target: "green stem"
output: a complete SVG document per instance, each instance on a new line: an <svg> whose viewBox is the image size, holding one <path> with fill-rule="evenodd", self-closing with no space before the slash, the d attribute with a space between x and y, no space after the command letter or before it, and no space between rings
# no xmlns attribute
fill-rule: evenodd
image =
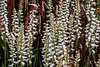
<svg viewBox="0 0 100 67"><path fill-rule="evenodd" d="M28 61L27 63L27 67L29 66Z"/></svg>
<svg viewBox="0 0 100 67"><path fill-rule="evenodd" d="M76 51L78 46L78 44L77 46L78 40L78 33L76 33Z"/></svg>
<svg viewBox="0 0 100 67"><path fill-rule="evenodd" d="M21 67L24 67L22 65L21 63Z"/></svg>
<svg viewBox="0 0 100 67"><path fill-rule="evenodd" d="M39 32L41 32L41 15L39 18Z"/></svg>
<svg viewBox="0 0 100 67"><path fill-rule="evenodd" d="M16 67L16 63L15 66L13 67Z"/></svg>
<svg viewBox="0 0 100 67"><path fill-rule="evenodd" d="M6 43L5 45L5 67L6 67Z"/></svg>
<svg viewBox="0 0 100 67"><path fill-rule="evenodd" d="M7 54L6 48L7 50L6 46L7 48L6 41L6 36L4 36L4 52L5 50L4 54L5 52L4 59L4 66L6 67L6 61L7 57L6 52ZM5 33L5 35L6 35L6 34Z"/></svg>

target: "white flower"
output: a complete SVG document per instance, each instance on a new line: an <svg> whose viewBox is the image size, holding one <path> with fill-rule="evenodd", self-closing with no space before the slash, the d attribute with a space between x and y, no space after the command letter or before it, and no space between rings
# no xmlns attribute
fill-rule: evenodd
<svg viewBox="0 0 100 67"><path fill-rule="evenodd" d="M24 66L26 64L23 62L20 63Z"/></svg>
<svg viewBox="0 0 100 67"><path fill-rule="evenodd" d="M55 64L51 64L50 67L53 67L54 65Z"/></svg>
<svg viewBox="0 0 100 67"><path fill-rule="evenodd" d="M93 54L95 54L95 52L96 51L92 50Z"/></svg>
<svg viewBox="0 0 100 67"><path fill-rule="evenodd" d="M63 60L62 64L65 65L65 61Z"/></svg>
<svg viewBox="0 0 100 67"><path fill-rule="evenodd" d="M47 58L47 60L50 60L50 58Z"/></svg>
<svg viewBox="0 0 100 67"><path fill-rule="evenodd" d="M8 65L9 67L13 67L14 64L13 63L10 65Z"/></svg>
<svg viewBox="0 0 100 67"><path fill-rule="evenodd" d="M91 44L92 47L97 47L99 46L95 44Z"/></svg>
<svg viewBox="0 0 100 67"><path fill-rule="evenodd" d="M64 55L59 56L62 57L64 57Z"/></svg>

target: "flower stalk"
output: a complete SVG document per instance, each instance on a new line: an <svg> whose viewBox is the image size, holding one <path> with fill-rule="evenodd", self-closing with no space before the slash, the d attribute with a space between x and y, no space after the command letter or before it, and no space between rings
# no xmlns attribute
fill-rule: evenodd
<svg viewBox="0 0 100 67"><path fill-rule="evenodd" d="M8 29L8 24L7 11L7 5L5 0L1 0L3 1L0 1L1 6L0 7L0 11L1 9L0 14L2 19L1 22L2 22L1 25L2 26L1 30L2 32L1 33L1 37L4 42L4 48L3 46L4 54L5 54L4 57L4 67L6 67L7 63L6 65L7 61L8 58L6 57L8 56L7 51L8 53L6 42L8 39L9 32Z"/></svg>

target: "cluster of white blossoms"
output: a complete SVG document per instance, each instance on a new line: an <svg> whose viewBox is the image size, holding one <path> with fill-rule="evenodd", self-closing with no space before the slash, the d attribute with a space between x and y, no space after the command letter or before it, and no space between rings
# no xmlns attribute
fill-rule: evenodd
<svg viewBox="0 0 100 67"><path fill-rule="evenodd" d="M51 67L55 66L57 60L56 59L56 50L55 52L56 46L56 28L57 30L56 25L54 19L55 21L54 16L54 14L52 12L52 0L49 0L48 4L49 8L49 11L47 11L48 15L46 16L50 19L47 21L46 20L47 24L46 22L44 27L45 27L44 35L42 41L44 44L44 46L42 50L44 51L42 51L43 55L42 55L44 59L43 60L44 64L42 64L46 67Z"/></svg>
<svg viewBox="0 0 100 67"><path fill-rule="evenodd" d="M19 31L19 24L17 14L15 7L13 10L13 14L12 17L13 15L12 19L13 17L12 26L12 32L16 38L17 38L19 34L18 35Z"/></svg>
<svg viewBox="0 0 100 67"><path fill-rule="evenodd" d="M88 5L87 6L86 15L88 19L89 23L87 24L85 29L87 30L85 30L86 34L86 44L89 49L89 55L91 55L91 52L94 57L96 56L94 56L95 54L95 49L93 48L97 47L96 48L100 45L98 45L100 40L100 20L99 22L96 14L95 12L96 10L97 9L93 8L93 5L96 3L92 0L87 1ZM94 58L94 62L96 65L96 61ZM97 65L99 66L98 63ZM98 59L98 61L99 61L99 60Z"/></svg>
<svg viewBox="0 0 100 67"><path fill-rule="evenodd" d="M80 17L80 7L79 0L75 0L75 4L74 10L75 14L74 12L75 16L75 19L74 19L69 20L71 21L71 24L73 20L74 20L74 24L75 23L73 27L70 28L74 28L73 29L72 33L73 31L72 35L74 32L74 35L72 37L72 41L74 40L75 42L76 55L75 56L75 62L74 60L75 64L74 63L75 67L79 67L80 56L80 52L77 48L79 44L80 45L79 43L78 45L78 39L80 38L82 27L81 28ZM72 42L72 43L73 46L74 42ZM72 3L74 4L74 2ZM74 6L74 5L73 5L73 6Z"/></svg>
<svg viewBox="0 0 100 67"><path fill-rule="evenodd" d="M73 52L74 48L73 50L74 46L76 50L75 54L76 54L74 58L74 64L72 64L76 67L79 67L80 56L80 52L77 48L79 44L78 41L80 37L82 28L81 29L80 16L80 7L79 0L75 0L70 2L70 0L60 0L59 4L59 8L57 12L58 12L56 19L55 20L55 16L52 12L53 9L52 0L49 0L48 3L49 9L47 17L50 19L44 23L45 25L45 30L43 35L42 42L44 43L44 47L42 48L43 58L43 65L46 67L70 67L70 60L71 62L70 56L71 56L75 55L70 53ZM8 61L10 62L9 65L9 67L13 67L19 64L21 64L21 66L25 66L26 64L24 63L27 63L27 67L29 62L30 67L32 63L32 58L34 57L32 49L33 49L32 44L33 46L33 39L35 39L37 38L33 36L36 34L38 20L36 18L35 12L38 12L35 10L31 11L30 20L29 26L27 26L27 31L26 29L24 34L24 24L22 23L23 19L22 2L20 1L18 13L17 12L15 8L13 9L12 26L12 30L10 33L8 30L8 24L7 11L6 6L7 8L6 0L2 0L1 2L0 0L0 15L2 19L1 22L2 20L1 26L2 26L1 30L2 40L4 40L6 44L6 40L8 37L8 44L10 48L10 57ZM85 29L86 37L86 44L89 49L89 54L90 56L93 51L93 55L95 53L94 48L95 47L97 47L100 39L100 20L99 22L97 17L96 19L95 9L91 6L96 3L92 1L94 0L89 0L88 3L86 13L87 18L90 23L87 24ZM74 13L70 13L69 9L70 3L73 8L72 11ZM98 63L100 63L100 60L98 60ZM92 49L90 48L91 46L92 48ZM73 18L74 17L76 18Z"/></svg>
<svg viewBox="0 0 100 67"><path fill-rule="evenodd" d="M11 25L12 25L12 31L8 37L9 37L8 42L10 48L10 51L9 51L11 54L10 54L10 59L7 60L10 61L12 63L9 66L13 66L14 65L14 63L19 63L19 61L15 60L15 58L17 58L17 53L18 53L18 50L16 51L16 48L19 48L18 41L15 40L18 40L18 36L19 36L19 25L18 25L19 23L18 23L17 13L16 13L16 9L13 9L13 15L12 15L13 17L12 18L13 18L12 24ZM15 44L17 44L15 45ZM17 46L16 45L17 45ZM12 59L12 60L11 59Z"/></svg>
<svg viewBox="0 0 100 67"><path fill-rule="evenodd" d="M27 26L27 30L25 30L26 34L25 32L25 43L27 47L28 48L25 48L27 52L27 60L31 65L32 63L32 61L31 61L34 56L32 51L33 47L32 48L33 40L35 40L37 38L33 36L36 34L37 27L36 29L36 25L38 22L34 19L36 18L35 13L36 12L38 11L34 10L29 13L31 13L30 18L30 22L28 28Z"/></svg>
<svg viewBox="0 0 100 67"><path fill-rule="evenodd" d="M26 48L25 49L27 53L26 52L27 57L26 61L30 63L31 65L32 61L31 61L34 56L32 51L33 47L32 48L33 40L33 39L31 31L31 27L27 27L27 30L24 31L26 31L25 36L25 45L28 47Z"/></svg>
<svg viewBox="0 0 100 67"><path fill-rule="evenodd" d="M49 50L50 50L49 47L50 49L49 43L50 45L50 40L49 42L50 37L50 33L48 32L50 32L49 27L48 25L50 24L45 24L45 30L44 35L42 41L44 44L44 46L42 50L44 51L42 51L43 55L42 55L44 59L43 62L46 64L42 64L46 67L50 65L49 62L51 58L52 60L52 56L50 56L51 54Z"/></svg>
<svg viewBox="0 0 100 67"><path fill-rule="evenodd" d="M65 33L64 29L65 31L64 27L65 28L64 24L65 25L62 21L61 19L59 20L61 21L56 22L54 16L52 12L51 14L48 15L50 15L49 18L49 23L44 25L47 25L45 26L45 30L44 35L42 40L44 44L43 51L43 55L44 61L43 59L44 65L44 66L48 66L52 67L57 65L58 64L60 59L63 58L66 53L65 40L65 35L66 37ZM59 15L60 14L59 16L61 16L60 18L63 18L62 17L62 12L59 11ZM62 10L62 6L59 8ZM60 4L62 5L62 3Z"/></svg>
<svg viewBox="0 0 100 67"><path fill-rule="evenodd" d="M67 40L66 31L67 31L67 28L66 27L67 27L67 22L66 22L66 19L68 16L66 16L68 13L67 12L65 13L66 15L64 17L63 12L64 12L64 9L68 9L63 7L63 1L61 0L59 5L59 12L58 12L58 16L60 17L58 19L59 19L59 21L57 21L57 31L58 31L57 36L59 37L57 39L59 40L57 42L58 42L57 45L58 46L57 49L58 49L58 52L57 53L58 53L58 60L60 60L60 59L64 58L65 55L66 55L66 40ZM63 61L65 63L64 59ZM67 21L69 21L67 20ZM64 8L64 9L63 9ZM68 11L68 10L67 10ZM64 64L63 64L64 65Z"/></svg>
<svg viewBox="0 0 100 67"><path fill-rule="evenodd" d="M62 2L63 3L59 5L59 8L62 4L62 6L59 10L59 15L58 13L59 18L58 19L62 21L60 23L64 22L63 23L63 24L65 28L64 27L65 33L67 35L69 34L68 29L68 25L70 22L69 21L69 17L68 19L69 15L69 11L68 7L69 9L69 4L70 4L68 0L66 0ZM66 43L70 42L68 41L68 37L66 36L65 39Z"/></svg>
<svg viewBox="0 0 100 67"><path fill-rule="evenodd" d="M52 4L52 0L49 0L48 3L49 11L45 11L49 14L45 16L49 17L47 18L50 18L50 14L52 13L52 6L53 8ZM45 21L48 22L50 21Z"/></svg>
<svg viewBox="0 0 100 67"><path fill-rule="evenodd" d="M2 20L1 27L2 25L1 32L2 30L1 35L2 40L6 41L4 40L6 40L8 35L9 35L8 27L8 23L7 12L7 4L5 2L7 1L3 0L1 1L0 2L0 16L1 14L0 18L2 18L1 22Z"/></svg>
<svg viewBox="0 0 100 67"><path fill-rule="evenodd" d="M4 43L4 49L3 47L4 51L5 56L4 54L4 61L5 59L4 63L5 65L3 66L6 66L7 58L7 51L6 53L7 49L6 41L7 41L9 37L7 36L9 36L8 23L7 12L8 14L7 10L7 6L6 1L8 0L4 0L0 1L0 17L2 20L1 21L1 25L0 23L1 27L1 31L0 34L1 32L1 37Z"/></svg>
<svg viewBox="0 0 100 67"><path fill-rule="evenodd" d="M57 50L55 49L57 49L56 45L57 47L56 43L57 45L56 33L57 27L56 26L56 22L52 21L54 20L54 16L51 12L49 23L50 21L50 27L48 23L46 24L45 25L45 30L44 35L42 40L44 44L43 50L42 54L43 52L43 59L44 57L43 63L44 61L44 66L51 66L49 67L55 66L57 62L58 62L56 52L57 54Z"/></svg>
<svg viewBox="0 0 100 67"><path fill-rule="evenodd" d="M74 0L72 1L71 2L72 9L73 11L73 15L75 15L75 9L76 11L75 4L76 4Z"/></svg>
<svg viewBox="0 0 100 67"><path fill-rule="evenodd" d="M97 43L99 43L99 38L100 40L99 35L99 29L100 31L99 26L100 21L98 21L97 17L96 19L96 14L93 12L95 12L95 8L91 7L94 6L92 5L96 3L92 1L94 0L90 0L89 2L88 0L87 10L86 14L89 22L86 26L86 32L85 30L86 34L86 39L87 37L86 42L87 47L90 47L91 44L92 48L97 47Z"/></svg>
<svg viewBox="0 0 100 67"><path fill-rule="evenodd" d="M22 4L22 0L20 0L19 5L18 16L17 14L18 18L19 25L20 27L23 20L23 9Z"/></svg>
<svg viewBox="0 0 100 67"><path fill-rule="evenodd" d="M65 57L66 53L66 45L65 47L66 43L66 39L65 41L66 37L66 34L65 27L67 27L67 22L64 21L67 20L68 22L67 16L68 18L67 14L70 14L65 12L66 16L66 19L64 15L63 17L63 11L62 0L61 0L59 8L58 15L60 17L56 18L60 20L56 22L54 17L53 13L49 14L49 20L47 24L45 24L46 26L45 25L45 30L44 35L42 40L44 44L43 51L43 55L44 61L43 59L44 65L44 66L48 66L52 67L58 65L61 59ZM63 60L62 64L64 65L65 64L65 60ZM67 7L64 9L69 9Z"/></svg>
<svg viewBox="0 0 100 67"><path fill-rule="evenodd" d="M15 59L14 59L16 56L15 52L16 50L14 45L15 43L15 38L13 34L11 32L10 35L9 42L8 43L11 51L8 51L11 53L10 57L11 58L7 60L12 62L11 63L9 66L10 67L12 67L14 65Z"/></svg>
<svg viewBox="0 0 100 67"><path fill-rule="evenodd" d="M30 23L29 23L32 34L33 39L35 39L37 38L33 36L36 34L37 26L38 21L36 19L35 21L36 15L34 14L38 11L34 10L29 12L31 13L30 17Z"/></svg>
<svg viewBox="0 0 100 67"><path fill-rule="evenodd" d="M69 25L69 30L70 34L68 35L71 35L71 38L68 39L72 39L71 42L73 44L74 44L74 42L77 49L78 42L77 44L79 38L80 38L81 31L82 29L80 21L80 7L79 0L74 0L76 1L71 1L71 5L73 9L71 10L73 10L72 17L76 17L72 19L70 17L70 21L71 23ZM73 46L72 44L72 48ZM71 24L73 25L70 25ZM69 42L70 42L70 41L69 40Z"/></svg>
<svg viewBox="0 0 100 67"><path fill-rule="evenodd" d="M75 43L73 42L75 39L75 35L73 34L74 30L73 32L74 28L73 30L73 24L74 20L73 22L73 16L68 13L70 13L69 10L70 0L67 0L63 1L63 8L62 6L63 10L63 17L62 15L63 19L62 20L64 21L65 25L65 30L66 34L65 32L66 35L65 42L69 44L71 46L69 47L70 49L74 47L73 44ZM75 7L74 3L76 2L72 1L73 10ZM68 35L68 36L67 37L67 35Z"/></svg>
<svg viewBox="0 0 100 67"><path fill-rule="evenodd" d="M27 57L24 55L28 52L25 51L26 44L25 46L25 39L24 30L24 26L21 22L20 32L19 33L18 42L19 48L17 48L19 52L19 58L20 62L24 67L25 63Z"/></svg>
<svg viewBox="0 0 100 67"><path fill-rule="evenodd" d="M12 22L11 27L12 25L12 30L10 33L8 30L8 24L7 11L6 7L7 7L6 1L2 0L4 1L0 1L0 12L2 20L1 26L2 25L1 31L3 32L1 32L2 36L1 35L2 39L2 40L6 41L7 37L8 39L8 45L10 48L10 52L9 50L10 54L10 58L7 60L11 63L9 63L9 67L13 67L17 64L21 64L21 66L24 66L26 62L30 63L30 66L32 62L31 61L31 60L34 56L32 51L33 47L32 48L33 40L34 39L36 39L34 36L36 32L34 31L38 30L36 28L36 24L37 22L34 18L36 17L34 13L35 13L34 9L31 13L30 18L30 22L28 28L27 26L27 30L25 30L26 33L24 34L24 24L22 22L23 19L21 18L23 17L22 14L23 14L22 10L22 6L20 5L22 5L20 2L18 13L17 13L15 8L13 9Z"/></svg>
<svg viewBox="0 0 100 67"><path fill-rule="evenodd" d="M32 63L31 59L35 56L31 54L33 54L32 49L33 49L32 45L33 43L33 39L36 39L34 36L36 32L35 33L36 29L36 23L38 22L33 19L36 17L34 13L34 11L32 11L30 17L30 22L28 28L27 26L27 30L25 30L26 33L24 35L24 25L21 23L21 28L19 25L18 28L19 26L18 30L17 29L14 30L18 31L19 30L20 32L17 34L19 35L16 39L16 43L17 41L16 46L17 51L15 52L17 56L18 56L19 56L18 60L15 62L16 64L21 63L24 67L25 63L25 62L29 62L30 66ZM15 25L16 27L16 24ZM19 55L17 55L17 54L18 54Z"/></svg>
<svg viewBox="0 0 100 67"><path fill-rule="evenodd" d="M75 60L75 67L79 67L80 55L80 51L76 51Z"/></svg>
<svg viewBox="0 0 100 67"><path fill-rule="evenodd" d="M79 18L80 14L80 7L79 0L76 0L75 3L76 4L75 9L76 7L75 12L75 19L74 23L75 21L74 29L75 27L74 31L75 33L76 45L75 46L77 47L78 42L77 44L78 38L80 38L81 31L82 27L81 29L80 16Z"/></svg>
<svg viewBox="0 0 100 67"><path fill-rule="evenodd" d="M75 35L72 33L74 32L78 33L76 35L77 39L80 38L80 33L81 27L79 26L81 26L80 22L79 13L80 11L79 2L76 1L75 4L76 2L77 7L74 8L76 8L75 12L76 10L75 18L77 19L74 19L76 21L75 23L75 27L73 27L73 22L73 18L72 14L70 17L69 12L69 8L68 10L69 4L69 0L64 0L66 1L61 0L59 6L58 17L56 18L56 22L53 14L54 13L50 13L52 12L52 8L51 4L52 4L51 2L53 1L49 0L49 4L48 4L50 8L49 12L48 10L49 14L49 15L46 16L50 18L49 19L47 22L49 23L45 23L45 29L42 41L43 41L44 45L42 53L43 53L43 58L44 66L51 66L49 67L56 66L61 66L59 65L64 66L69 65L69 53L70 51L65 49L69 48L67 49L74 47L73 46L74 42L73 42L75 39ZM76 58L77 61L75 62L79 62L79 59L80 58ZM74 30L76 31L71 31ZM70 45L70 47L68 46L69 45ZM68 18L69 16L70 18ZM68 20L70 19L70 21ZM70 36L67 36L68 35ZM67 44L68 43L68 45Z"/></svg>

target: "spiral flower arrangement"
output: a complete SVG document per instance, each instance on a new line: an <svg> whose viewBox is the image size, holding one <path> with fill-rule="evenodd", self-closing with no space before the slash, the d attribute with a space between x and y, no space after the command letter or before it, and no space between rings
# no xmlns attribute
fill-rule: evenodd
<svg viewBox="0 0 100 67"><path fill-rule="evenodd" d="M19 57L20 61L23 67L25 64L25 59L26 61L25 53L26 55L25 47L25 45L26 47L25 42L24 30L24 26L21 22L20 35L18 36L20 36L18 40L19 40L19 46L20 44L19 52L20 50L19 55L20 53Z"/></svg>
<svg viewBox="0 0 100 67"><path fill-rule="evenodd" d="M88 5L89 7L87 8L87 13L86 14L87 14L88 20L91 22L89 24L86 25L87 27L86 27L86 31L85 31L87 34L86 34L87 39L86 39L86 44L89 47L92 46L92 48L97 47L96 43L98 43L98 41L97 41L98 37L97 37L100 34L96 32L98 27L99 27L99 24L98 23L99 21L97 20L96 15L94 14L95 9L92 7L93 3L96 3L92 1L88 1L89 5ZM91 51L90 51L90 55L91 55ZM95 33L94 32L95 32ZM96 38L97 38L97 39Z"/></svg>
<svg viewBox="0 0 100 67"><path fill-rule="evenodd" d="M44 51L42 51L43 55L42 55L44 59L43 61L45 63L42 65L47 66L51 65L49 64L50 58L49 48L51 47L49 47L50 41L49 42L50 36L48 24L45 24L45 28L46 26L44 34L42 41L44 44L44 46L42 50Z"/></svg>
<svg viewBox="0 0 100 67"><path fill-rule="evenodd" d="M32 63L32 61L31 61L33 57L32 53L33 55L32 49L33 49L32 45L33 41L32 43L33 38L32 37L31 28L29 26L26 31L25 38L25 43L27 47L27 48L24 49L27 51L26 56L27 54L27 59L26 59L28 63L29 61L30 66Z"/></svg>
<svg viewBox="0 0 100 67"><path fill-rule="evenodd" d="M99 42L99 38L100 40L99 35L100 35L99 32L99 22L97 18L96 19L96 14L93 12L95 12L95 8L91 7L94 6L92 5L96 3L92 1L94 0L87 1L88 3L88 5L86 6L88 6L86 14L88 19L88 21L89 21L91 22L86 25L86 32L85 30L86 34L86 38L87 36L86 43L86 44L89 49L89 54L90 56L93 52L93 55L95 55L95 51L94 48L96 47L97 49L98 45L97 45ZM93 62L96 63L96 61ZM89 58L88 57L88 59L89 59Z"/></svg>
<svg viewBox="0 0 100 67"><path fill-rule="evenodd" d="M78 51L76 51L75 62L75 67L79 67L80 56L80 52Z"/></svg>
<svg viewBox="0 0 100 67"><path fill-rule="evenodd" d="M10 52L11 54L10 54L10 59L7 60L10 61L12 64L9 64L9 66L12 66L13 67L15 64L18 64L19 62L18 60L15 60L15 58L17 58L18 50L16 51L16 49L18 47L19 48L19 45L17 45L18 43L16 40L18 40L18 35L19 35L19 25L18 25L19 23L18 24L17 13L16 13L16 9L13 10L12 33L10 33L10 35L9 35L9 40L8 40L9 47L12 47L10 48ZM12 57L12 60L11 60ZM15 45L15 44L17 44ZM17 46L16 45L17 45Z"/></svg>
<svg viewBox="0 0 100 67"><path fill-rule="evenodd" d="M2 20L0 21L2 21L1 26L2 26L1 30L2 32L1 31L2 37L1 35L3 41L4 39L4 42L9 34L8 28L8 24L7 11L7 3L6 5L5 0L1 1L0 0L1 5L0 9L2 10L0 12Z"/></svg>
<svg viewBox="0 0 100 67"><path fill-rule="evenodd" d="M57 23L58 24L58 27L57 27L58 28L57 31L58 31L58 34L57 35L58 35L58 38L57 39L58 39L58 45L57 46L58 46L58 49L60 49L58 50L58 58L60 60L60 58L63 58L66 55L66 40L65 39L68 39L66 38L66 30L65 30L65 27L66 27L65 25L68 25L66 24L64 16L63 16L63 3L62 0L60 1L60 5L59 5L60 8L59 8L59 13L58 14L59 14L59 18L58 19L60 20ZM60 51L59 51L60 50ZM64 62L64 61L63 62Z"/></svg>
<svg viewBox="0 0 100 67"><path fill-rule="evenodd" d="M31 55L33 54L32 49L33 49L32 45L33 39L36 39L34 36L36 32L35 33L36 27L35 28L36 25L34 24L38 23L33 19L35 18L34 11L33 11L30 17L31 18L29 26L28 27L26 31L25 29L26 32L24 36L24 26L21 22L21 27L18 26L16 22L15 26L14 24L15 32L14 34L19 31L21 32L17 33L19 36L15 38L17 39L16 43L17 41L16 45L17 43L16 50L17 48L16 55L20 57L16 60L18 61L15 61L15 64L21 63L21 66L25 66L25 62L27 62L27 67L29 62L29 65L33 64L32 63L32 61L31 61L34 56L35 55ZM17 27L19 27L18 29L17 31ZM14 17L16 17L15 15ZM16 18L16 20L17 20L17 19Z"/></svg>
<svg viewBox="0 0 100 67"><path fill-rule="evenodd" d="M72 11L73 9L73 15L75 15L75 9L76 11L75 5L75 1L73 1L75 0L71 1Z"/></svg>
<svg viewBox="0 0 100 67"><path fill-rule="evenodd" d="M34 36L36 33L37 28L36 27L37 22L38 23L35 19L36 15L35 17L35 12L37 11L33 10L33 11L29 13L32 13L30 16L31 19L29 24L31 29L33 39L35 40L36 38Z"/></svg>
<svg viewBox="0 0 100 67"><path fill-rule="evenodd" d="M48 55L49 57L50 58L46 58L47 54L46 56L44 53L43 58L46 60L42 60L47 63L43 64L45 65L49 65L50 63L50 66L56 66L59 62L60 59L63 58L66 53L65 40L65 35L66 37L65 32L65 28L64 30L65 26L63 25L65 25L63 21L62 20L63 19L59 19L61 20L59 21L56 23L54 20L54 16L51 12L49 21L50 23L50 27L47 27L48 25L47 23L46 27L46 28L43 39L44 40L44 44L45 43L48 43L46 42L45 41L47 41L48 39L45 40L45 38L49 38L51 39L47 42L49 43L47 44L45 44L43 49L43 54L44 52L47 53ZM60 8L61 10L58 12L60 12L59 14L61 15L59 15L60 17L61 18L62 18L62 11L61 13L60 11L63 10L62 9L62 8L61 6ZM48 49L46 51L46 47L50 48L49 49L49 54L48 54L48 50L47 52ZM47 59L50 60L50 59L53 61L49 62L48 60L48 63L46 61ZM50 35L45 35L48 34ZM62 1L61 4L62 5ZM61 28L60 26L61 24ZM47 46L45 45L49 45ZM50 36L51 35L53 36Z"/></svg>
<svg viewBox="0 0 100 67"><path fill-rule="evenodd" d="M13 10L13 14L12 17L13 15L12 19L13 17L12 26L12 32L16 38L17 38L19 34L18 35L19 31L19 24L17 14L15 7Z"/></svg>
<svg viewBox="0 0 100 67"><path fill-rule="evenodd" d="M26 65L25 63L27 62L27 67L29 63L30 66L32 63L31 61L34 56L32 51L33 47L32 48L33 40L34 39L36 39L34 36L36 32L34 32L36 29L36 25L34 25L38 22L33 19L35 18L34 11L32 13L30 17L31 18L30 23L27 30L25 31L28 33L24 34L24 24L22 22L22 13L23 15L22 11L21 4L18 6L20 6L18 14L15 8L13 9L13 13L12 17L13 15L12 19L13 18L12 22L11 26L12 24L12 30L10 33L8 30L8 23L7 12L7 8L6 10L7 4L6 5L5 1L0 1L1 7L0 6L1 12L1 18L3 18L2 21L1 25L2 25L1 31L2 31L1 35L2 34L1 38L2 36L2 40L4 40L5 44L7 39L8 39L8 45L10 48L10 52L9 50L10 54L10 58L8 59L9 63L9 67L13 67L18 66L24 67ZM5 54L5 67L6 67L6 52ZM4 49L6 50L6 46Z"/></svg>
<svg viewBox="0 0 100 67"><path fill-rule="evenodd" d="M5 65L4 66L6 67L7 59L7 54L8 50L7 52L7 46L6 42L8 39L9 33L8 28L8 24L7 11L7 7L6 0L2 0L1 2L0 0L0 14L2 19L1 22L2 22L1 25L2 26L1 31L1 37L4 42L4 46L3 49L5 52L5 57L4 55L5 59L4 63Z"/></svg>
<svg viewBox="0 0 100 67"><path fill-rule="evenodd" d="M45 15L49 18L48 22L47 20L45 24L44 22L45 26L44 25L45 28L44 35L42 39L42 41L44 44L44 46L42 50L43 50L42 53L44 55L42 55L44 59L43 60L44 63L43 64L45 67L52 66L50 67L55 66L55 58L56 60L55 51L55 43L56 39L55 41L55 36L49 36L51 35L50 31L51 33L52 31L52 35L55 35L55 30L53 30L54 28L53 24L54 22L54 15L50 12L52 12L52 1L50 0L49 1L48 3L49 11L47 11L48 15ZM50 26L49 27L49 25L50 25ZM51 61L53 62L50 62Z"/></svg>
<svg viewBox="0 0 100 67"><path fill-rule="evenodd" d="M43 52L43 58L44 58L43 62L45 62L44 65L45 66L52 66L50 67L55 66L56 66L57 61L56 56L56 50L57 52L56 47L57 42L55 41L57 41L56 38L56 29L57 31L56 23L51 21L50 22L51 26L49 27L48 25L50 24L46 24L46 26L44 27L46 27L44 35L42 41L43 39L44 46L42 54ZM54 16L53 18L53 14L51 14L51 18L50 16L51 20L53 20ZM53 36L50 36L51 35ZM47 49L47 47L48 47L48 48ZM47 61L47 62L46 63L46 61Z"/></svg>
<svg viewBox="0 0 100 67"><path fill-rule="evenodd" d="M75 2L76 6L74 7L76 7L75 12L76 12L75 19L75 25L74 26L75 30L74 28L75 34L76 43L75 41L76 46L75 44L76 47L76 51L77 49L78 42L77 44L78 40L78 38L80 38L81 31L79 31L83 28L81 28L80 17L79 19L80 13L80 9L79 0L76 0Z"/></svg>
<svg viewBox="0 0 100 67"><path fill-rule="evenodd" d="M32 46L33 42L32 42L34 38L35 41L36 37L33 36L37 33L35 32L37 28L36 29L36 25L37 21L34 20L36 16L35 16L34 12L35 13L34 9L32 12L29 13L31 13L30 18L31 18L28 28L27 26L27 30L24 31L26 31L25 38L25 43L27 47L25 50L27 51L26 55L27 53L27 60L31 66L32 62L33 61L31 61L34 56L32 51L33 47Z"/></svg>
<svg viewBox="0 0 100 67"><path fill-rule="evenodd" d="M15 36L11 33L10 32L10 36L8 44L9 44L10 50L11 56L10 54L10 59L7 60L11 62L11 64L9 64L9 67L13 67L14 65L16 53L14 52L16 51L15 47L14 43L15 45Z"/></svg>
<svg viewBox="0 0 100 67"><path fill-rule="evenodd" d="M53 8L52 4L52 0L49 0L48 3L49 10L48 13L51 14L52 10L52 6Z"/></svg>
<svg viewBox="0 0 100 67"><path fill-rule="evenodd" d="M20 0L19 5L18 16L17 14L18 18L19 25L21 25L21 24L23 20L23 9L22 4L22 0Z"/></svg>
<svg viewBox="0 0 100 67"><path fill-rule="evenodd" d="M22 0L20 0L19 5L19 9L16 11L15 7L13 10L13 13L11 21L12 21L11 26L11 31L8 30L8 21L9 23L7 16L7 6L6 1L8 0L3 0L1 1L0 2L0 18L2 18L1 23L2 28L1 29L1 37L4 42L3 51L4 49L4 62L2 63L2 67L6 67L7 65L10 67L29 67L36 66L34 60L37 61L38 61L38 56L41 48L34 49L37 51L36 55L33 51L34 48L33 47L35 42L33 43L34 39L36 41L38 41L38 47L42 47L40 46L40 42L43 46L42 51L42 62L44 67L79 67L82 65L84 65L84 67L95 66L100 66L100 56L96 57L97 50L99 46L100 40L100 22L98 17L97 19L97 15L96 10L94 7L96 4L94 0L85 0L87 1L82 0L60 0L59 5L55 3L57 2L58 4L58 1L54 0L47 0L49 9L44 13L49 15L46 15L46 22L42 22L41 20L45 18L43 17L42 19L43 14L40 14L45 12L45 9L39 9L41 8L39 4L37 6L38 6L37 9L43 11L38 13L40 15L36 15L37 11L38 10L31 9L30 13L29 13L27 18L29 21L27 28L28 29L24 29L24 25L23 20L26 16L23 18L24 13L23 12L24 9L23 8ZM87 22L82 22L83 20L82 18L81 11L85 12L84 15L86 18ZM47 6L45 2L46 1L39 2L41 3L42 7ZM7 45L9 48L9 55L7 55ZM83 3L86 8L86 12L84 7L84 11L83 9ZM88 53L87 54L85 57L81 55L85 55L85 53L84 52ZM39 37L35 37L37 35L43 35ZM33 5L28 5L35 8L35 6ZM44 25L44 30L42 27L43 23ZM87 46L84 48L85 44ZM80 63L83 62L84 62L84 64ZM52 7L56 5L56 7ZM40 32L44 32L43 34ZM7 56L9 56L9 60L8 58ZM56 11L53 10L56 9ZM82 37L83 39L83 40L81 39ZM44 31L41 30L43 29ZM78 42L81 41L83 42ZM42 65L40 62L39 63ZM39 0L35 0L37 1ZM39 49L39 53L38 51ZM92 57L92 61L91 59Z"/></svg>

